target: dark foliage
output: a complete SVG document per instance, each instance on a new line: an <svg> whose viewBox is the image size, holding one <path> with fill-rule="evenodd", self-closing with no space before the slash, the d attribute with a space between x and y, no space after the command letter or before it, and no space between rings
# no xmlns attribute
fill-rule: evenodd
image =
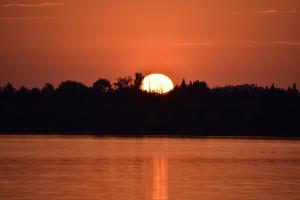
<svg viewBox="0 0 300 200"><path fill-rule="evenodd" d="M136 73L134 81L130 76L119 78L112 85L108 79L99 79L90 88L79 82L67 81L61 83L58 88L54 88L51 84L47 84L40 90L36 88L30 90L24 87L17 90L9 83L0 89L0 132L5 134L10 133L27 133L96 134L120 134L141 135L145 134L192 135L237 136L287 136L300 137L299 119L300 107L300 95L295 84L285 90L278 88L273 84L269 87L263 88L256 85L244 85L209 88L205 82L195 81L188 84L183 80L180 86L176 86L173 91L165 95L151 94L139 90L144 76L140 73Z"/></svg>

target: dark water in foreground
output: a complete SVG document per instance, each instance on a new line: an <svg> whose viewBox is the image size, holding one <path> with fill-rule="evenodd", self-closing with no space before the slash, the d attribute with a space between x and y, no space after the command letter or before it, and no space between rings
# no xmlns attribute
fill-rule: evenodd
<svg viewBox="0 0 300 200"><path fill-rule="evenodd" d="M28 200L50 200L54 199L67 200L104 200L108 199L117 200L135 199L140 200L196 200L220 199L224 200L231 199L273 199L300 199L300 141L284 140L211 139L126 138L112 138L66 137L62 138L29 136L25 137L17 136L12 137L2 136L0 140L0 199L7 200L17 199Z"/></svg>

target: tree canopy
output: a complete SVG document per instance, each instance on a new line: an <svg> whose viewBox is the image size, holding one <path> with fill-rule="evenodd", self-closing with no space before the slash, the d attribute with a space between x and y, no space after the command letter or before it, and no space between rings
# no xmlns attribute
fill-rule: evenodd
<svg viewBox="0 0 300 200"><path fill-rule="evenodd" d="M142 135L146 134L191 135L262 136L299 136L300 130L298 123L298 115L300 111L300 95L295 83L287 89L277 88L275 84L265 87L260 87L254 84L249 84L209 88L205 81L189 81L188 85L185 79L169 93L163 95L141 91L140 88L144 77L142 73L136 73L134 77L129 76L117 78L112 84L108 79L100 78L90 87L76 81L64 81L56 88L48 82L42 89L36 88L30 89L23 87L16 89L10 83L0 88L0 132L5 134L10 132L19 133L40 133L85 134L89 133L98 134L119 134Z"/></svg>

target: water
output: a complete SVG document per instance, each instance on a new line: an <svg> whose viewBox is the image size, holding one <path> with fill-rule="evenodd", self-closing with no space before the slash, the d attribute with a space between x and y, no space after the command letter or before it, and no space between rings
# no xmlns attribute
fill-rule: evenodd
<svg viewBox="0 0 300 200"><path fill-rule="evenodd" d="M300 199L300 141L284 140L208 139L132 138L104 138L82 137L53 137L29 136L25 137L17 136L11 137L3 135L0 139L0 199L11 200L58 200L125 200L129 199L144 200L191 200L238 199L249 200L268 199L272 200L283 199Z"/></svg>

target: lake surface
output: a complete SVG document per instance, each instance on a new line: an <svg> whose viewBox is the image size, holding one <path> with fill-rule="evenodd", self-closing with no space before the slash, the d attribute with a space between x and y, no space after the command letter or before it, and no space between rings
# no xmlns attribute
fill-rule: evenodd
<svg viewBox="0 0 300 200"><path fill-rule="evenodd" d="M225 139L214 139L196 138L192 139L174 138L106 138L84 137L18 136L0 136L0 200L57 200L141 200L212 200L219 199L224 200L251 199L255 200L262 199L274 200L281 199L300 200L300 140Z"/></svg>

